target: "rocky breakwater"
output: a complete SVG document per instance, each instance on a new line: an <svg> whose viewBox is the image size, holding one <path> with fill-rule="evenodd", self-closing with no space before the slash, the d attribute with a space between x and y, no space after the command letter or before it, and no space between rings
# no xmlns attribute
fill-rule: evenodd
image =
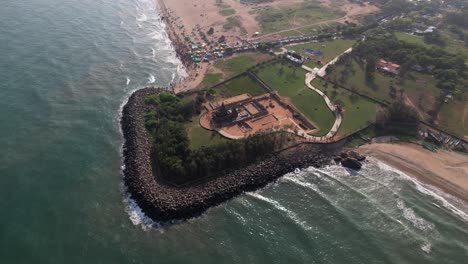
<svg viewBox="0 0 468 264"><path fill-rule="evenodd" d="M148 216L158 222L168 222L172 220L188 219L199 215L212 206L216 206L245 191L251 191L262 187L296 168L302 168L310 166L320 167L330 162L330 156L325 154L331 150L323 151L321 146L309 144L302 144L278 153L272 154L263 160L251 165L196 185L176 187L160 182L157 175L154 175L150 158L151 149L144 124L144 113L148 110L144 102L146 96L159 93L161 89L151 88L147 88L134 92L123 110L123 115L121 123L125 140L124 149L124 161L125 165L124 176L125 183L131 196Z"/></svg>
<svg viewBox="0 0 468 264"><path fill-rule="evenodd" d="M366 158L366 157L360 154L355 151L349 151L347 152L342 152L340 156L334 158L335 162L340 163L344 167L356 170L360 170L362 167L362 163Z"/></svg>

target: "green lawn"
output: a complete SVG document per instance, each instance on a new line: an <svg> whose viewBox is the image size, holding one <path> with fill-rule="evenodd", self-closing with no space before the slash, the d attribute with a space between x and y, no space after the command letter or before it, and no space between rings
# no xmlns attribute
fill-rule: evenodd
<svg viewBox="0 0 468 264"><path fill-rule="evenodd" d="M443 92L436 86L436 80L430 75L413 72L407 73L404 79L394 78L384 75L378 72L375 73L375 79L372 85L366 83L364 69L358 65L356 61L352 61L352 66L339 65L334 69L332 73L326 76L348 88L384 102L390 103L401 99L401 94L408 97L412 104L417 108L420 115L424 120L429 121L429 112L437 106L440 97ZM468 110L466 110L467 114L465 114L465 107L468 103L468 95L465 94L461 97L443 105L439 113L437 126L443 129L460 136L464 136L468 134ZM341 76L345 66L349 69L350 75L342 80ZM394 87L396 91L396 95L392 96L390 92L390 86Z"/></svg>
<svg viewBox="0 0 468 264"><path fill-rule="evenodd" d="M392 77L382 74L377 71L374 74L374 79L373 83L367 83L365 77L365 71L356 61L352 61L352 66L338 65L328 77L348 88L354 89L358 92L387 103L391 103L400 99L401 92L407 96L420 111L424 118L428 117L427 112L433 109L435 103L441 92L436 86L436 81L432 76L424 74L413 72L408 73L403 80L396 77ZM347 78L341 78L342 74L346 67L350 73ZM393 86L397 92L396 95L391 93L390 86Z"/></svg>
<svg viewBox="0 0 468 264"><path fill-rule="evenodd" d="M334 89L332 84L327 84L320 79L316 79L311 83L314 87L321 90L335 103L339 104L344 107L343 117L344 117L343 121L338 132L342 136L348 135L361 129L367 126L375 121L377 105L371 101L362 97L353 94L345 89L338 88Z"/></svg>
<svg viewBox="0 0 468 264"><path fill-rule="evenodd" d="M461 54L467 58L468 56L468 49L464 42L459 40L457 36L453 33L447 30L448 31L440 31L440 32L444 39L446 43L446 45L442 47L437 45L429 44L425 43L423 37L415 36L405 33L399 32L394 33L398 39L406 42L415 44L423 46L427 48L441 48L450 53L457 54Z"/></svg>
<svg viewBox="0 0 468 264"><path fill-rule="evenodd" d="M468 136L468 92L465 92L461 97L453 100L448 103L444 103L439 114L439 122L438 126L461 137Z"/></svg>
<svg viewBox="0 0 468 264"><path fill-rule="evenodd" d="M341 17L344 14L340 11L326 7L315 1L311 0L306 0L302 3L300 3L280 9L276 8L261 10L256 18L259 22L263 33L267 33L274 32L302 25L307 25L323 21Z"/></svg>
<svg viewBox="0 0 468 264"><path fill-rule="evenodd" d="M187 133L190 141L190 145L191 149L197 149L203 146L207 146L214 145L225 142L229 140L221 136L218 132L209 130L202 128L199 124L199 116L191 122L186 124Z"/></svg>
<svg viewBox="0 0 468 264"><path fill-rule="evenodd" d="M333 125L335 120L335 115L331 112L321 96L307 87L305 84L305 71L301 68L292 65L286 62L283 64L279 63L271 63L259 68L257 74L261 79L278 92L281 96L289 98L294 106L319 127L320 131L316 135L324 135L329 132Z"/></svg>
<svg viewBox="0 0 468 264"><path fill-rule="evenodd" d="M202 81L199 86L201 88L209 88L213 86L221 81L223 75L220 73L206 73Z"/></svg>
<svg viewBox="0 0 468 264"><path fill-rule="evenodd" d="M330 22L323 25L314 25L298 29L300 31L304 34L309 34L318 33L324 29L329 28L334 28L338 26L339 25L343 25L342 23L336 22Z"/></svg>
<svg viewBox="0 0 468 264"><path fill-rule="evenodd" d="M247 93L253 96L257 96L268 92L263 87L252 79L246 75L230 81L219 86L214 89L215 93L215 97L210 100L212 101L216 101L222 98L227 98Z"/></svg>
<svg viewBox="0 0 468 264"><path fill-rule="evenodd" d="M271 59L272 57L271 55L264 53L256 52L254 53L249 53L248 55L244 55L232 57L228 57L223 59L216 60L214 64L215 67L221 70L225 73L227 79L228 78L237 75L243 72L261 62Z"/></svg>
<svg viewBox="0 0 468 264"><path fill-rule="evenodd" d="M423 37L416 36L401 32L395 32L396 37L400 40L410 43L426 47L426 48L430 48L436 45L433 45L425 43Z"/></svg>
<svg viewBox="0 0 468 264"><path fill-rule="evenodd" d="M322 67L316 61L322 61L323 65L334 59L334 58L348 49L353 46L356 41L347 39L338 39L336 40L323 42L302 44L298 45L295 45L284 47L289 50L293 50L309 59L305 63L305 65L312 68L317 67ZM307 47L315 51L320 51L324 54L320 56L314 56L304 51Z"/></svg>

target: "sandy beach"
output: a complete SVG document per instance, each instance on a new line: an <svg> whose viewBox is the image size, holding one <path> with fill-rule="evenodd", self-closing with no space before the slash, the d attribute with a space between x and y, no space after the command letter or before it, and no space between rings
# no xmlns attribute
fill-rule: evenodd
<svg viewBox="0 0 468 264"><path fill-rule="evenodd" d="M439 150L435 153L425 149L419 145L405 143L397 144L389 144L373 144L361 146L358 150L363 154L374 157L388 165L400 170L411 176L415 177L422 182L436 187L443 191L468 202L468 155L443 150Z"/></svg>
<svg viewBox="0 0 468 264"><path fill-rule="evenodd" d="M167 26L166 30L172 42L174 47L186 69L187 75L184 79L172 85L172 89L177 93L186 91L197 88L202 81L206 73L212 69L212 63L194 63L187 54L190 50L190 44L185 39L187 35L197 40L201 40L199 37L200 32L207 32L211 27L214 31L213 34L208 36L206 44L215 43L221 37L226 38L226 43L232 46L248 42L256 32L261 32L261 27L256 17L261 8L287 8L299 3L303 2L303 0L276 0L271 2L256 4L243 4L236 0L225 0L220 3L214 0L202 0L198 1L192 0L156 0L161 13ZM322 21L314 24L320 24L330 22L336 22L343 23L346 21L353 21L360 16L378 11L377 7L369 4L361 5L345 1L342 5L330 0L322 0L321 4L325 6L343 11L345 15L341 18L333 19L329 21ZM241 26L228 29L223 28L226 22L227 16L219 12L224 9L230 9L235 10L235 15L241 22ZM279 30L281 31L271 33L255 38L255 41L272 41L282 36L279 33L286 30ZM311 25L298 25L298 28L305 27Z"/></svg>

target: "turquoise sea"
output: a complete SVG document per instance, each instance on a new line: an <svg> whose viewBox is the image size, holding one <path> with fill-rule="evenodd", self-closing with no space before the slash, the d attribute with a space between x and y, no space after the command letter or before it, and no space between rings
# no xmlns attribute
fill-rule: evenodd
<svg viewBox="0 0 468 264"><path fill-rule="evenodd" d="M190 221L162 227L144 217L132 201L128 199L122 181L122 137L119 124L119 111L132 91L150 84L164 86L185 74L166 37L153 0L3 0L0 9L0 208L0 263L347 263L468 263L468 206L431 188L418 184L403 174L373 160L358 174L333 166L319 170L307 169L298 174L289 174L262 190L241 196Z"/></svg>

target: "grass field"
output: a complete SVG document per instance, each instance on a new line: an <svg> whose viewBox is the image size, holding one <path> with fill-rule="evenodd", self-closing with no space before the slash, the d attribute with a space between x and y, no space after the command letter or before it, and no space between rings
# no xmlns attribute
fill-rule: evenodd
<svg viewBox="0 0 468 264"><path fill-rule="evenodd" d="M468 136L468 92L465 92L460 99L455 99L448 103L443 105L439 114L439 122L438 126L441 128L459 136L462 137Z"/></svg>
<svg viewBox="0 0 468 264"><path fill-rule="evenodd" d="M343 121L338 132L341 136L345 136L357 131L367 126L375 121L377 105L368 99L358 96L344 89L338 88L334 89L332 84L327 84L320 79L316 79L311 83L314 87L321 90L336 104L340 104L344 108L343 117Z"/></svg>
<svg viewBox="0 0 468 264"><path fill-rule="evenodd" d="M366 83L364 70L353 60L351 73L344 81L340 77L345 65L340 65L336 67L332 73L327 76L348 88L376 99L389 103L399 100L403 100L417 108L419 114L424 120L428 121L430 117L429 112L436 108L443 91L436 87L436 80L430 75L413 72L408 73L403 80L401 80L384 75L378 72L375 73L375 80L373 86ZM438 122L437 126L443 129L462 137L468 134L468 103L468 95L464 94L461 98L443 104L438 116ZM392 96L390 92L390 86L394 87L396 91L396 95ZM403 99L400 98L403 94Z"/></svg>
<svg viewBox="0 0 468 264"><path fill-rule="evenodd" d="M333 72L329 75L332 80L336 81L346 87L355 90L360 93L390 104L396 100L401 100L400 97L402 93L408 97L415 106L419 109L421 114L424 118L428 117L427 112L433 109L435 103L441 92L441 90L436 87L436 81L432 76L415 72L411 72L402 80L382 74L377 71L374 73L375 81L371 84L366 82L364 69L354 60L349 70L351 72L349 76L343 80L340 78L343 70L347 66L343 65L337 66ZM391 85L395 88L396 94L391 94Z"/></svg>
<svg viewBox="0 0 468 264"><path fill-rule="evenodd" d="M446 43L446 45L442 47L440 46L425 43L423 37L415 36L406 33L398 32L394 33L398 39L406 42L415 44L423 46L427 48L441 48L450 53L457 54L461 54L467 58L468 58L468 49L463 41L458 40L457 36L451 32L447 31L440 31Z"/></svg>
<svg viewBox="0 0 468 264"><path fill-rule="evenodd" d="M338 26L339 25L343 25L342 23L336 22L329 22L322 24L318 25L314 25L306 27L299 29L303 34L312 34L317 33L327 28L333 28Z"/></svg>
<svg viewBox="0 0 468 264"><path fill-rule="evenodd" d="M261 10L259 14L256 18L259 22L263 33L267 33L274 32L290 28L316 23L322 21L340 17L344 14L341 12L324 6L314 1L306 0L302 3L299 3L287 8L280 9L276 8Z"/></svg>
<svg viewBox="0 0 468 264"><path fill-rule="evenodd" d="M308 118L318 126L320 130L316 135L324 135L328 133L334 124L335 116L330 110L320 95L305 86L305 71L302 69L285 62L282 64L278 62L265 65L263 68L259 68L257 75L265 82L279 93L283 97L287 97L296 108L300 111Z"/></svg>
<svg viewBox="0 0 468 264"><path fill-rule="evenodd" d="M283 37L298 36L302 35L303 33L301 31L295 30L292 30L288 31L279 33L280 36Z"/></svg>
<svg viewBox="0 0 468 264"><path fill-rule="evenodd" d="M190 145L191 149L197 149L203 146L207 146L214 145L225 142L229 140L223 137L215 131L206 130L199 125L199 120L200 116L196 118L191 122L186 124L187 133L190 141Z"/></svg>
<svg viewBox="0 0 468 264"><path fill-rule="evenodd" d="M221 73L208 73L204 76L203 80L198 87L201 88L209 88L220 82L223 76Z"/></svg>
<svg viewBox="0 0 468 264"><path fill-rule="evenodd" d="M268 60L272 58L272 56L266 53L253 52L248 54L220 59L215 61L214 66L222 71L225 75L226 79L244 72L248 69L252 67L261 62Z"/></svg>
<svg viewBox="0 0 468 264"><path fill-rule="evenodd" d="M425 43L423 37L415 36L406 33L400 32L395 32L395 36L400 40L410 43L426 47L426 48L430 48L434 46L436 45L433 45Z"/></svg>
<svg viewBox="0 0 468 264"><path fill-rule="evenodd" d="M289 50L293 50L302 55L309 58L304 64L307 66L312 68L322 66L317 63L317 61L321 61L323 65L327 63L346 50L353 46L356 41L347 39L338 39L336 40L323 42L302 44L298 45L295 45L284 47ZM313 56L303 50L309 48L315 51L319 51L323 52L323 56Z"/></svg>
<svg viewBox="0 0 468 264"><path fill-rule="evenodd" d="M215 101L219 100L223 98L227 98L247 93L253 96L257 96L268 92L255 81L246 75L245 75L225 83L213 89L215 92L215 96L209 101Z"/></svg>

